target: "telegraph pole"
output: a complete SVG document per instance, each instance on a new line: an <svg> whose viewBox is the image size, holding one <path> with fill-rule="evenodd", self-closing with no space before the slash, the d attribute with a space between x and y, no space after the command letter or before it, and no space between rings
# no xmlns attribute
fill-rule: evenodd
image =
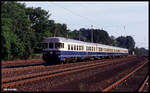
<svg viewBox="0 0 150 93"><path fill-rule="evenodd" d="M56 35L57 30L57 26L56 24L54 31L54 38Z"/></svg>
<svg viewBox="0 0 150 93"><path fill-rule="evenodd" d="M80 35L80 30L79 33L79 41L80 39L81 36Z"/></svg>
<svg viewBox="0 0 150 93"><path fill-rule="evenodd" d="M91 41L93 44L93 25L91 25Z"/></svg>
<svg viewBox="0 0 150 93"><path fill-rule="evenodd" d="M125 32L125 24L124 26L124 34Z"/></svg>

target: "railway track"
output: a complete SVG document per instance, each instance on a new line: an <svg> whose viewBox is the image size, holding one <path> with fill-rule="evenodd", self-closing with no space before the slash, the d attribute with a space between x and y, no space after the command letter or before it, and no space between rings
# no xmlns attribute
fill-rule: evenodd
<svg viewBox="0 0 150 93"><path fill-rule="evenodd" d="M114 64L116 64L120 62L121 60L121 59L118 59L119 60L115 60L115 62L113 62L109 60L109 62L107 59L107 63L105 62L98 63L94 63L90 62L90 64L78 66L60 69L51 71L45 71L41 73L34 73L25 75L15 76L17 77L6 78L2 79L2 88L5 88L17 85L23 84L29 82L31 82L39 80L48 78L57 76L71 73L76 72L83 70L88 70L86 69L93 68L99 66L99 67L108 65L116 63ZM124 60L126 59L122 59L123 62L123 60Z"/></svg>
<svg viewBox="0 0 150 93"><path fill-rule="evenodd" d="M87 92L91 91L92 92L97 91L101 91L118 80L123 77L127 74L129 73L139 66L143 64L144 61L148 61L146 60L140 59L142 60L132 60L132 62L126 62L109 66L105 66L104 68L100 67L102 68L96 68L94 71L94 72L91 70L84 72L83 71L83 75L85 75L89 73L90 74L91 72L91 74L91 76L86 77L82 76L85 78L81 78L82 74L76 76L80 76L80 79L78 78L72 81L70 81L67 83L60 85L59 85L55 87L48 87L44 88L44 86L42 87L37 87L43 89L46 91L89 91ZM117 92L115 91L117 90L113 91L113 92ZM94 74L92 74L92 73L96 73ZM36 91L36 90L37 89L33 90ZM79 74L78 72L77 74ZM127 91L129 91L128 89ZM127 68L129 69L126 69Z"/></svg>
<svg viewBox="0 0 150 93"><path fill-rule="evenodd" d="M1 63L2 68L11 68L24 67L31 66L40 65L44 63L45 62L41 59L33 59L29 60L21 60L7 61L2 61L2 65Z"/></svg>
<svg viewBox="0 0 150 93"><path fill-rule="evenodd" d="M107 60L107 64L106 62L101 62L101 64L95 63L92 64L92 62L88 65L89 64L85 65L85 63L82 67L82 65L68 68L63 68L58 70L48 71L50 72L46 71L43 73L42 71L40 74L38 73L31 74L34 76L27 75L25 76L22 75L18 77L18 76L13 78L1 79L3 80L2 83L2 89L13 88L18 88L16 89L25 88L26 90L27 86L31 86L30 90L31 89L33 88L33 90L36 89L37 92L38 89L42 89L41 90L43 89L41 88L36 88L34 85L33 87L34 83L35 83L44 81L48 83L50 78L52 78L52 80L57 77L61 77L66 75L68 76L70 74L77 73L83 71L87 71L91 69L100 68L102 69L102 70L99 71L103 71L103 70L103 67L105 72L106 68L105 70L106 66L108 68L114 65L116 65L118 64L119 67L119 64L128 64L126 63L132 64L131 66L138 62L138 61L136 62L137 59L135 59L133 58L129 63L129 59L128 58L128 63L125 59L124 61L126 62L120 61L119 60L114 62L110 61ZM42 87L43 84L45 85L46 88L46 86L45 83L40 83L39 83L41 87ZM76 84L70 82L71 84L76 85ZM143 60L145 59L141 59L141 61ZM63 82L65 81L59 80ZM63 85L61 86L65 86L67 85ZM104 72L106 75L107 73ZM44 92L46 89L43 90ZM67 65L66 63L65 65ZM86 75L85 73L84 75ZM89 80L88 78L87 80ZM49 88L48 89L49 91Z"/></svg>
<svg viewBox="0 0 150 93"><path fill-rule="evenodd" d="M33 66L18 68L8 68L2 69L2 80L4 78L8 78L9 77L22 75L36 73L47 71L58 70L56 69L71 67L75 66L88 64L92 64L97 62L97 63L101 62L102 63L103 62L110 61L110 59L105 59L103 60L90 61L86 62L74 63L67 64L63 64L48 66L41 65L39 66ZM124 60L128 60L136 57L130 57L132 58L127 58L113 59L114 61L121 60L119 61Z"/></svg>
<svg viewBox="0 0 150 93"><path fill-rule="evenodd" d="M118 91L123 92L127 91L125 92L129 91L127 92L132 91L142 92L143 89L145 85L148 80L149 76L147 75L145 75L146 77L144 81L145 82L142 82L144 75L145 74L149 73L148 72L148 69L144 70L146 69L143 70L143 71L140 69L143 69L145 65L147 68L149 67L145 64L148 64L148 60L146 61L142 64L136 68L131 72L120 79L107 87L101 91L104 92L113 92ZM135 74L136 73L140 73L138 77L138 75L137 75L133 76ZM133 79L127 80L131 77L132 75L133 77L131 78ZM146 72L148 73L145 73L144 73L144 71ZM139 70L140 70L142 71L140 72ZM141 78L136 78L139 77ZM137 83L138 82L140 83Z"/></svg>
<svg viewBox="0 0 150 93"><path fill-rule="evenodd" d="M44 65L44 61L41 59L33 59L29 60L21 60L7 61L2 61L2 65L1 63L2 68L7 68L5 69L10 68L20 68L24 67L33 66ZM136 57L134 56L127 56L130 57Z"/></svg>
<svg viewBox="0 0 150 93"><path fill-rule="evenodd" d="M149 75L147 75L144 81L140 87L139 86L138 92L144 92L144 88L147 84L148 86Z"/></svg>

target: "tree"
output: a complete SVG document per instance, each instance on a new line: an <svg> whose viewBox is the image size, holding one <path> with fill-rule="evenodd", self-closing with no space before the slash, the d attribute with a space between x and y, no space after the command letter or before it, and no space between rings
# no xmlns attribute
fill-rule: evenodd
<svg viewBox="0 0 150 93"><path fill-rule="evenodd" d="M23 44L18 42L20 42L17 36L13 33L11 29L12 29L12 20L8 18L2 18L2 34L1 36L2 40L1 38L2 42L1 41L2 49L2 59L7 60L18 58L18 56L22 56L24 54L22 54L25 50L24 51L24 46L21 45Z"/></svg>
<svg viewBox="0 0 150 93"><path fill-rule="evenodd" d="M32 50L36 53L40 53L42 50L42 45L41 43L43 39L47 37L52 36L52 31L54 30L54 26L55 24L53 20L50 20L48 19L50 15L49 16L48 12L42 9L41 8L41 7L34 8L32 7L33 8L29 7L31 8L26 8L26 13L28 16L28 17L31 22L31 27L34 31L35 35L35 39L33 40L36 40L32 43L33 47L34 50Z"/></svg>
<svg viewBox="0 0 150 93"><path fill-rule="evenodd" d="M133 51L135 46L135 42L133 38L130 36L126 36L126 46L128 47L125 47L129 49L129 52L130 50L132 54Z"/></svg>
<svg viewBox="0 0 150 93"><path fill-rule="evenodd" d="M146 49L142 47L143 48L140 48L136 47L135 50L135 54L138 55L147 55L148 57L149 53L149 50Z"/></svg>
<svg viewBox="0 0 150 93"><path fill-rule="evenodd" d="M117 42L115 37L114 36L110 36L111 42L111 44L109 45L113 46L117 46Z"/></svg>
<svg viewBox="0 0 150 93"><path fill-rule="evenodd" d="M25 6L24 4L20 4L14 1L12 2L7 2L3 3L2 12L1 11L2 15L1 17L2 19L2 36L3 50L2 48L3 54L8 54L6 55L5 55L4 60L5 58L10 59L19 57L23 58L27 58L32 54L31 41L33 39L34 35L34 33L31 27L30 26L30 19L29 21L28 17L25 12Z"/></svg>
<svg viewBox="0 0 150 93"><path fill-rule="evenodd" d="M75 30L71 33L73 33L75 37L72 39L75 39L80 40L78 39L82 40L80 41L91 42L91 31L93 31L93 41L94 43L98 43L110 45L111 44L111 40L107 32L103 30L97 29L88 29L82 28L78 30Z"/></svg>
<svg viewBox="0 0 150 93"><path fill-rule="evenodd" d="M122 36L120 38L119 36L116 40L117 42L117 46L120 47L126 48L129 49L129 53L132 53L134 49L135 45L135 43L134 39L130 36L125 36L127 37Z"/></svg>

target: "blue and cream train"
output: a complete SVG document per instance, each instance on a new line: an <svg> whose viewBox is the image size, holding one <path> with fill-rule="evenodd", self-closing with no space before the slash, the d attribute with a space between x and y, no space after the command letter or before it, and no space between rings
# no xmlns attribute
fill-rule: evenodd
<svg viewBox="0 0 150 93"><path fill-rule="evenodd" d="M70 39L62 37L47 37L49 38L45 38L42 43L43 43L43 60L47 63L53 64L53 62L64 62L70 60L78 60L78 59L82 60L91 58L96 59L108 57L113 57L128 56L128 49L122 48L111 46L95 43L84 42L82 41Z"/></svg>

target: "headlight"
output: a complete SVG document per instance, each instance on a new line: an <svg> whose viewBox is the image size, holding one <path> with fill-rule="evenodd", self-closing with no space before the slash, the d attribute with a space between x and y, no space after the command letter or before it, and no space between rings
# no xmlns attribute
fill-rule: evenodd
<svg viewBox="0 0 150 93"><path fill-rule="evenodd" d="M49 51L49 54L53 54L52 50L50 53Z"/></svg>
<svg viewBox="0 0 150 93"><path fill-rule="evenodd" d="M47 52L43 52L43 54L47 54Z"/></svg>

